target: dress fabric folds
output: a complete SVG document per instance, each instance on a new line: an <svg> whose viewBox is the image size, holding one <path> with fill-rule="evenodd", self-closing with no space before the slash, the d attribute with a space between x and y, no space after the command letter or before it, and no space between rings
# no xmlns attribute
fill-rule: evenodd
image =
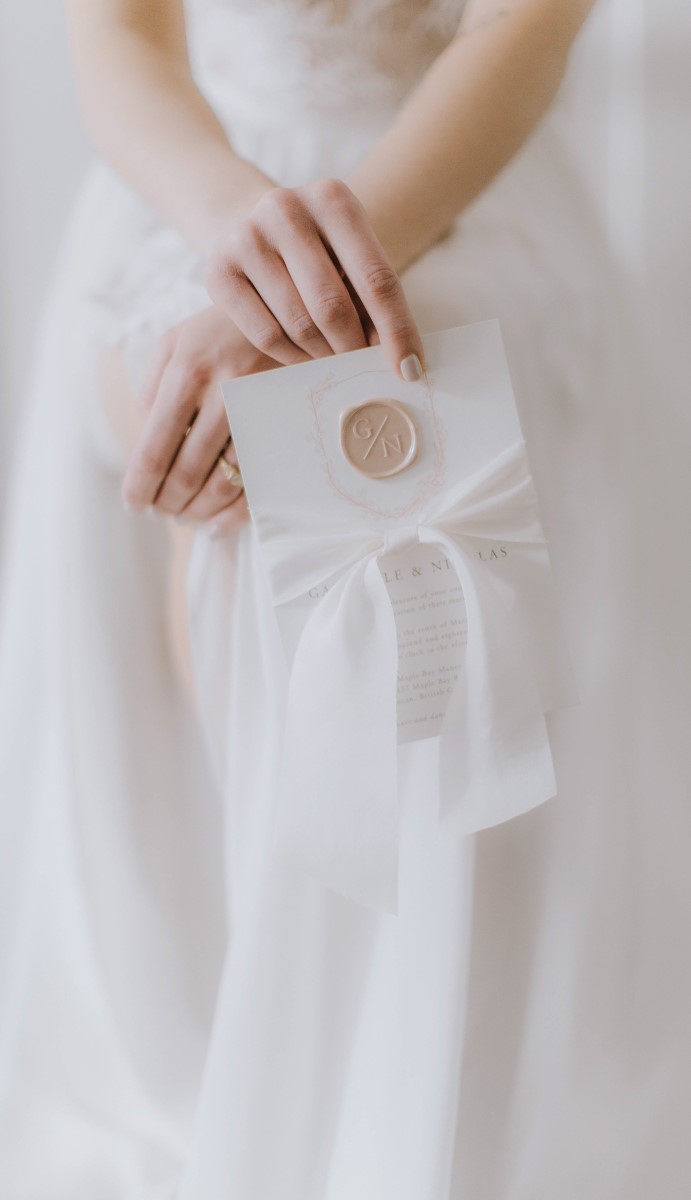
<svg viewBox="0 0 691 1200"><path fill-rule="evenodd" d="M288 681L284 659L252 528L220 543L196 533L186 582L197 705L179 682L166 633L169 546L163 524L125 514L119 500L123 461L100 402L104 355L120 346L134 387L140 383L164 329L208 304L198 259L103 163L94 163L72 216L37 344L33 383L12 483L5 538L0 691L0 1194L4 1200L591 1200L685 1200L688 1184L689 1037L689 714L691 582L685 557L688 488L675 421L649 376L643 344L596 218L559 130L558 107L514 162L445 236L404 274L406 291L423 332L498 316L501 321L581 702L548 718L559 796L493 828L451 839L428 804L434 742L400 746L399 914L376 913L283 866L270 852ZM187 6L194 71L239 151L285 185L349 173L456 30L462 4L405 0L197 0Z"/></svg>

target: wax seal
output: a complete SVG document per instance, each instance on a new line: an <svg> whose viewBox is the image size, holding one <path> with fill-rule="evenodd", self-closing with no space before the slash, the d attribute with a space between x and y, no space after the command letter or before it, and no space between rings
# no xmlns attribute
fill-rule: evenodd
<svg viewBox="0 0 691 1200"><path fill-rule="evenodd" d="M343 413L341 419L341 447L347 461L360 472L371 478L385 478L398 474L412 464L417 454L417 432L412 419L406 410L399 402L389 398L375 398Z"/></svg>

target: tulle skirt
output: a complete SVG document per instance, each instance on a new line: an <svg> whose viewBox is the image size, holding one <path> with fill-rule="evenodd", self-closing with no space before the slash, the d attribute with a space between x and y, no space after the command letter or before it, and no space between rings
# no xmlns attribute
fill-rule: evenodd
<svg viewBox="0 0 691 1200"><path fill-rule="evenodd" d="M186 584L197 703L178 680L165 630L169 552L162 522L127 515L118 500L124 460L103 416L101 374L107 347L120 344L135 388L165 327L207 304L196 257L101 164L95 164L76 207L37 345L34 381L15 470L7 525L0 708L2 783L1 1077L0 1192L9 1200L391 1200L680 1200L684 1194L690 1062L689 879L689 651L685 634L691 599L684 524L689 497L673 415L660 407L644 344L576 175L549 121L516 162L446 236L407 271L403 282L423 331L499 316L552 555L581 704L549 718L560 795L502 826L453 842L436 823L422 742L400 748L402 840L399 916L373 913L282 867L270 854L287 671L251 527L220 543L196 533ZM322 128L266 132L247 124L233 130L236 147L285 184L346 172L372 136Z"/></svg>

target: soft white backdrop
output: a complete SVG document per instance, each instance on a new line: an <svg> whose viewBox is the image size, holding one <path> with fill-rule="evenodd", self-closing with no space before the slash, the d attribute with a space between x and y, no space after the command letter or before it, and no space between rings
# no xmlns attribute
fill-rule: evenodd
<svg viewBox="0 0 691 1200"><path fill-rule="evenodd" d="M4 478L13 428L23 400L22 394L37 316L65 218L89 153L81 131L70 71L64 5L53 0L2 0L0 7L0 478Z"/></svg>
<svg viewBox="0 0 691 1200"><path fill-rule="evenodd" d="M660 357L666 359L668 381L682 402L689 363L687 323L691 312L691 245L688 228L691 205L691 162L687 120L691 105L691 8L677 0L601 0L589 36L595 72L583 81L583 121L574 133L600 202L608 207L612 236L639 282ZM72 86L63 6L54 0L4 0L0 8L0 479L4 478L30 357L35 323L67 211L88 158ZM605 110L614 95L614 120L601 119ZM640 18L645 39L639 45ZM617 30L616 54L612 35Z"/></svg>

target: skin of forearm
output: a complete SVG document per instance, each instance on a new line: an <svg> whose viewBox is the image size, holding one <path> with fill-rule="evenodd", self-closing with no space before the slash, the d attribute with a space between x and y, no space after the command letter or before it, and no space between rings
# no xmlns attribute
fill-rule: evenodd
<svg viewBox="0 0 691 1200"><path fill-rule="evenodd" d="M348 178L395 267L401 271L438 239L519 150L550 104L561 82L571 42L594 0L526 0L507 0L503 6L488 0L470 0L458 36L432 66L387 131ZM99 25L89 2L75 24L73 50L85 124L97 149L164 219L179 229L192 247L205 255L232 219L244 217L273 182L256 167L235 154L218 119L193 82L184 41L184 18L179 14L179 28L163 38L161 17L148 28L136 4L137 21L121 19ZM544 14L556 11L561 15L549 21Z"/></svg>
<svg viewBox="0 0 691 1200"><path fill-rule="evenodd" d="M107 46L100 47L93 36L82 53L78 42L74 49L83 116L92 143L123 177L164 219L179 229L192 247L205 254L219 229L235 215L243 216L273 183L256 167L234 153L220 122L195 85L185 56L172 53L136 30L124 26L108 29Z"/></svg>
<svg viewBox="0 0 691 1200"><path fill-rule="evenodd" d="M562 81L571 44L591 5L572 5L570 22L546 21L538 5L499 9L492 18L462 25L456 38L433 64L392 125L346 180L360 199L393 264L400 272L447 231L455 219L491 182L521 148L550 105Z"/></svg>

